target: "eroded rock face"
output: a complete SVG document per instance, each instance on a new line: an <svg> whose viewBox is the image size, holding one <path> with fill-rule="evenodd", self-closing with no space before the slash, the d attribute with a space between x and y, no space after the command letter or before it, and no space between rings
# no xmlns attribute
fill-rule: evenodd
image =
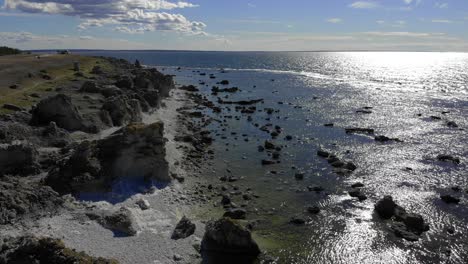
<svg viewBox="0 0 468 264"><path fill-rule="evenodd" d="M140 123L133 123L117 131L105 139L91 142L86 141L81 143L73 148L70 155L61 162L59 166L51 170L44 182L62 194L69 193L75 193L80 191L101 189L102 190L108 190L114 180L125 177L130 178L142 178L148 181L152 180L165 182L169 182L171 179L168 172L168 164L165 158L165 140L163 137L164 126L162 122L158 122L153 124L147 125Z"/></svg>
<svg viewBox="0 0 468 264"><path fill-rule="evenodd" d="M60 127L65 129L69 131L76 131L78 130L87 131L88 129L82 117L75 106L72 103L71 98L63 94L60 94L47 98L39 102L37 106L33 109L32 114L31 125L41 126L46 125L53 121Z"/></svg>
<svg viewBox="0 0 468 264"><path fill-rule="evenodd" d="M0 241L0 264L15 263L36 263L59 264L83 263L96 264L118 264L116 260L92 257L83 252L79 252L65 247L65 246L61 240L49 238L38 238L31 236L12 238L6 238Z"/></svg>
<svg viewBox="0 0 468 264"><path fill-rule="evenodd" d="M35 146L27 141L18 141L11 144L0 144L0 175L8 174L13 175L24 175L35 174L39 172L38 157L38 153Z"/></svg>
<svg viewBox="0 0 468 264"><path fill-rule="evenodd" d="M260 254L260 250L256 242L252 239L250 231L243 227L238 223L228 218L222 218L218 220L209 222L206 226L206 231L202 241L202 245L201 247L202 253L206 255L215 254L235 255L255 258Z"/></svg>
<svg viewBox="0 0 468 264"><path fill-rule="evenodd" d="M140 122L142 119L141 112L142 110L139 101L135 99L130 99L125 96L113 96L115 97L108 98L103 105L102 109L108 112L111 118L114 125L117 126L121 126L127 124L131 122Z"/></svg>
<svg viewBox="0 0 468 264"><path fill-rule="evenodd" d="M63 201L56 192L47 186L43 186L37 183L24 178L12 177L0 177L0 225L16 222L21 218L26 217L31 217L41 215L49 215L55 212L63 203Z"/></svg>

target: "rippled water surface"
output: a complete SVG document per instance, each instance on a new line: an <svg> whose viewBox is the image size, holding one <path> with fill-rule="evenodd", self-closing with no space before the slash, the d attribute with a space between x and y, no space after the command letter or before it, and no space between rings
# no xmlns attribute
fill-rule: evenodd
<svg viewBox="0 0 468 264"><path fill-rule="evenodd" d="M216 101L218 96L211 95L211 87L223 79L230 80L230 86L239 87L242 91L228 96L232 100L264 98L265 103L257 105L258 109L273 107L279 113L256 112L249 123L247 115L235 111L234 106L223 106L226 110L220 115L206 111L207 115L223 121L225 114L239 118L227 118L225 122L214 122L209 128L215 137L215 158L206 169L206 176L214 181L229 172L244 179L235 184L242 190L249 187L261 197L246 205L249 220L259 220L254 235L265 250L278 258L278 263L468 263L468 132L468 53L311 53L165 52L109 52L99 51L85 54L114 56L131 60L139 59L144 64L156 66L167 74L175 74L178 84L207 84L198 86L210 100ZM409 242L396 237L390 229L388 221L381 220L373 211L374 204L385 195L392 195L397 203L410 212L421 214L430 226L430 230L424 233L418 242ZM272 137L254 126L255 122L260 126L270 123L281 126L284 130L275 142L284 146L281 152L281 163L270 166L262 166L259 160L268 158L267 154L258 152L256 147ZM352 174L343 176L335 174L328 163L315 155L319 148L328 149L344 160L351 161L359 167ZM402 142L377 143L373 136L362 134L346 134L344 129L350 127L374 128L376 134L398 139ZM368 199L360 202L348 194L352 184L361 181ZM460 164L441 162L435 158L440 154L449 154L460 158ZM440 198L440 194L450 194L462 200L458 205L445 204ZM309 220L306 226L293 226L287 221L297 214ZM308 215L303 211L310 205L317 205L322 209L318 215ZM307 191L307 186L322 186L326 191L319 193ZM294 176L297 171L305 172L304 180L297 181ZM457 122L458 128L446 126L449 121ZM284 139L285 135L294 136L290 142ZM358 114L366 106L370 112ZM324 127L325 123L333 123L334 127ZM207 76L200 76L197 71L205 72ZM217 79L209 79L209 74L214 74ZM451 227L456 231L452 234L448 232ZM460 187L458 192L451 187Z"/></svg>

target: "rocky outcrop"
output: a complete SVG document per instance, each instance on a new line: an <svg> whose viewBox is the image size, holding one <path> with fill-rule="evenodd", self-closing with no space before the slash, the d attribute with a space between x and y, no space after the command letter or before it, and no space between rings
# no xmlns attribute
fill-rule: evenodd
<svg viewBox="0 0 468 264"><path fill-rule="evenodd" d="M59 197L57 193L47 186L43 186L26 178L10 177L0 177L0 225L12 223L17 223L19 219L27 217L33 217L41 215L49 215L54 213L63 204L63 200Z"/></svg>
<svg viewBox="0 0 468 264"><path fill-rule="evenodd" d="M133 236L137 234L137 229L134 217L132 213L129 208L122 207L118 210L114 211L104 211L87 213L87 215L90 219L95 220L99 223L104 227L111 230L119 235L129 236Z"/></svg>
<svg viewBox="0 0 468 264"><path fill-rule="evenodd" d="M66 248L64 244L61 240L50 238L38 238L30 236L23 237L13 238L11 237L0 240L0 264L15 263L40 263L55 264L78 263L101 264L118 264L116 260L92 257L83 252L78 252L72 249Z"/></svg>
<svg viewBox="0 0 468 264"><path fill-rule="evenodd" d="M165 158L165 140L163 137L164 126L162 122L159 122L149 125L138 123L131 124L119 130L105 139L91 142L86 141L74 147L68 157L63 160L60 165L50 171L45 181L46 184L52 187L61 194L68 193L74 193L85 190L94 190L99 189L108 190L115 179L126 177L141 178L150 181L154 180L156 181L169 182L171 179L168 172L168 164Z"/></svg>
<svg viewBox="0 0 468 264"><path fill-rule="evenodd" d="M13 175L24 175L35 174L39 172L38 157L38 153L35 146L30 143L26 141L18 141L11 144L0 144L0 175L8 174Z"/></svg>
<svg viewBox="0 0 468 264"><path fill-rule="evenodd" d="M203 255L208 257L213 254L227 256L231 255L236 256L241 256L253 260L260 254L260 250L256 242L252 238L250 231L245 228L235 221L228 218L222 218L218 220L209 222L206 226L206 230L202 241L201 250ZM250 263L249 261L244 263Z"/></svg>
<svg viewBox="0 0 468 264"><path fill-rule="evenodd" d="M130 99L125 96L115 96L107 99L104 103L102 109L108 112L112 120L114 126L121 126L127 124L131 122L140 122L142 119L141 113L142 111L139 100L134 99Z"/></svg>
<svg viewBox="0 0 468 264"><path fill-rule="evenodd" d="M53 121L60 127L65 129L69 131L75 131L80 130L85 131L89 131L89 127L85 123L85 122L75 106L73 105L70 97L63 94L60 94L47 98L39 102L37 106L33 109L32 114L31 125L39 126L46 125Z"/></svg>
<svg viewBox="0 0 468 264"><path fill-rule="evenodd" d="M171 238L175 240L182 239L186 238L194 234L196 227L188 218L184 216L178 223L175 228L172 234Z"/></svg>

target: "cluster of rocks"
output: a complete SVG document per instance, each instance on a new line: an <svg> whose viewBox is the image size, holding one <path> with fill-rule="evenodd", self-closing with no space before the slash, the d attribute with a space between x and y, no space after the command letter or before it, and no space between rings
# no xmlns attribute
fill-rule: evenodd
<svg viewBox="0 0 468 264"><path fill-rule="evenodd" d="M334 154L331 153L322 149L317 150L317 155L327 160L328 163L334 168L334 172L340 175L346 175L351 173L357 169L357 167L354 163L350 162L343 161Z"/></svg>
<svg viewBox="0 0 468 264"><path fill-rule="evenodd" d="M413 213L407 213L405 209L398 205L394 202L392 196L385 196L384 198L378 201L375 205L375 210L380 217L387 220L391 220L391 228L396 236L403 238L409 241L417 241L422 233L429 230L429 225L425 221L421 215Z"/></svg>

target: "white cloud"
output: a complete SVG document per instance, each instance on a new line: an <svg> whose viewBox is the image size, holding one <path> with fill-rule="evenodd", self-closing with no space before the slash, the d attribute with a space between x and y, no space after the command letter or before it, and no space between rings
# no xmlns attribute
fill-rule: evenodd
<svg viewBox="0 0 468 264"><path fill-rule="evenodd" d="M376 23L380 25L386 24L385 23L385 21L383 20L377 20Z"/></svg>
<svg viewBox="0 0 468 264"><path fill-rule="evenodd" d="M444 9L448 8L449 4L445 2L436 2L435 5L436 8Z"/></svg>
<svg viewBox="0 0 468 264"><path fill-rule="evenodd" d="M373 9L378 7L379 5L378 3L370 1L358 1L349 5L349 7L357 9Z"/></svg>
<svg viewBox="0 0 468 264"><path fill-rule="evenodd" d="M164 0L57 0L5 0L4 7L7 10L15 10L27 13L57 14L78 17L82 20L78 28L82 30L92 27L101 27L107 25L114 26L116 30L128 33L136 33L150 31L163 30L183 32L190 34L200 34L206 26L203 22L191 21L182 15L163 12L160 10L171 10L175 9L197 7L195 4L180 1L175 3Z"/></svg>
<svg viewBox="0 0 468 264"><path fill-rule="evenodd" d="M247 7L254 8L256 7L256 5L252 3L248 3L247 5L249 6Z"/></svg>
<svg viewBox="0 0 468 264"><path fill-rule="evenodd" d="M334 24L338 23L341 23L343 20L340 18L332 18L325 20L330 23L336 23Z"/></svg>
<svg viewBox="0 0 468 264"><path fill-rule="evenodd" d="M435 33L415 32L408 32L400 31L390 32L376 31L373 31L369 32L362 32L358 34L361 34L370 36L385 37L404 37L419 38L438 37L445 36L445 34L443 33Z"/></svg>
<svg viewBox="0 0 468 264"><path fill-rule="evenodd" d="M430 21L433 23L441 23L450 24L454 22L452 20L442 19L434 19Z"/></svg>

